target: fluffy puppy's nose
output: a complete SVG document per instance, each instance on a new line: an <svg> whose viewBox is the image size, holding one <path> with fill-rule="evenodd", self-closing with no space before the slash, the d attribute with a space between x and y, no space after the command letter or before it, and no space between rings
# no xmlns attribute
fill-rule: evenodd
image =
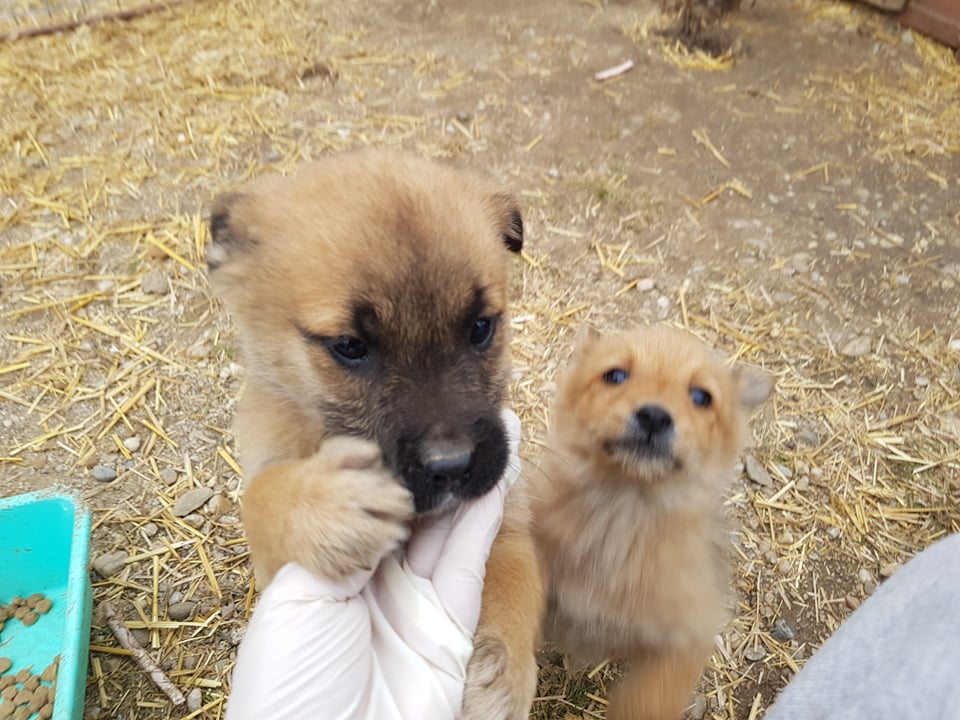
<svg viewBox="0 0 960 720"><path fill-rule="evenodd" d="M673 426L673 421L671 415L662 407L658 405L644 405L634 413L634 418L637 426L646 439L650 440L671 430Z"/></svg>
<svg viewBox="0 0 960 720"><path fill-rule="evenodd" d="M460 481L466 476L470 467L473 449L471 444L463 440L449 439L433 440L425 445L421 452L421 463L427 473L434 482L442 483Z"/></svg>

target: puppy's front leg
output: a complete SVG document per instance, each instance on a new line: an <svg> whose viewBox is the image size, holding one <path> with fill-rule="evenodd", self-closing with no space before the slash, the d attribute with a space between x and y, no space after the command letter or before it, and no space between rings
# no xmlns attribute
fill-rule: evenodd
<svg viewBox="0 0 960 720"><path fill-rule="evenodd" d="M242 514L258 585L263 589L285 563L296 562L319 577L336 581L363 569L373 568L388 553L406 539L413 510L411 495L382 464L381 453L377 445L357 438L341 436L328 438L312 457L270 465L252 479L244 492Z"/></svg>
<svg viewBox="0 0 960 720"><path fill-rule="evenodd" d="M507 500L504 519L499 533L493 544L487 564L480 619L474 642L474 653L468 665L462 720L527 720L538 682L535 653L540 643L540 628L543 609L543 588L530 530L523 487L518 483Z"/></svg>
<svg viewBox="0 0 960 720"><path fill-rule="evenodd" d="M607 710L608 720L680 720L684 708L688 706L697 681L709 658L710 644L697 647L676 648L653 652L636 659L620 685L614 692Z"/></svg>

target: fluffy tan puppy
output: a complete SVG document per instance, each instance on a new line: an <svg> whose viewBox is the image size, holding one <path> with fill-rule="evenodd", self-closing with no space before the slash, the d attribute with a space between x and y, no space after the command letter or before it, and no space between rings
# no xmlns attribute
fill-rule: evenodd
<svg viewBox="0 0 960 720"><path fill-rule="evenodd" d="M438 164L389 152L369 150L335 155L302 167L294 176L262 178L220 198L213 207L208 261L212 283L236 320L248 373L234 428L246 480L242 512L258 583L263 588L284 563L294 561L323 577L338 579L376 564L407 537L416 516L447 511L490 490L505 470L509 451L500 414L509 375L507 299L508 257L523 246L523 223L512 196L472 176ZM481 617L465 690L464 719L473 720L526 719L536 686L535 646L539 636L542 597L522 482L509 496L503 525L488 562Z"/></svg>
<svg viewBox="0 0 960 720"><path fill-rule="evenodd" d="M603 336L590 329L580 332L571 362L559 380L550 436L539 474L531 483L535 541L547 583L546 636L574 654L597 661L606 658L628 661L629 669L612 696L607 715L610 720L678 720L711 652L712 639L724 621L728 579L722 543L722 497L744 443L748 415L772 392L772 376L751 368L730 369L701 342L688 334L662 326Z"/></svg>

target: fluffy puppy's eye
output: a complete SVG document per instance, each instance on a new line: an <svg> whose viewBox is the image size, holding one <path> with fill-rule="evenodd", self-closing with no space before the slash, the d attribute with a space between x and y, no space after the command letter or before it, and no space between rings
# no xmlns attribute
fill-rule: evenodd
<svg viewBox="0 0 960 720"><path fill-rule="evenodd" d="M355 369L368 359L369 353L366 343L358 338L347 336L327 339L324 343L333 358L342 365L351 369Z"/></svg>
<svg viewBox="0 0 960 720"><path fill-rule="evenodd" d="M694 405L703 408L709 408L712 404L712 397L710 393L702 388L694 387L689 391L690 397Z"/></svg>
<svg viewBox="0 0 960 720"><path fill-rule="evenodd" d="M620 368L616 368L609 370L603 374L602 378L605 383L613 385L619 385L624 383L629 377L629 373L627 370Z"/></svg>
<svg viewBox="0 0 960 720"><path fill-rule="evenodd" d="M496 317L481 317L476 320L471 327L470 332L470 343L475 346L481 349L485 349L490 346L494 337L496 329Z"/></svg>

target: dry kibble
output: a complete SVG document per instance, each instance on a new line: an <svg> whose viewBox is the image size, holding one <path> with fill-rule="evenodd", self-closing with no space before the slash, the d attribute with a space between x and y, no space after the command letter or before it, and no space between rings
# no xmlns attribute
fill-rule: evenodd
<svg viewBox="0 0 960 720"><path fill-rule="evenodd" d="M10 601L9 605L15 608L19 608L25 604L25 600L19 596L14 596Z"/></svg>
<svg viewBox="0 0 960 720"><path fill-rule="evenodd" d="M36 603L41 600L44 599L44 595L40 593L36 593L29 596L26 600L27 606L31 608L35 607Z"/></svg>
<svg viewBox="0 0 960 720"><path fill-rule="evenodd" d="M10 675L0 677L0 694L2 694L2 690L12 685L16 685L16 680L14 676Z"/></svg>
<svg viewBox="0 0 960 720"><path fill-rule="evenodd" d="M25 705L29 703L33 696L32 691L21 689L14 698L14 704L18 706L21 705Z"/></svg>
<svg viewBox="0 0 960 720"><path fill-rule="evenodd" d="M31 611L27 611L21 621L25 626L31 626L37 622L39 616L35 612Z"/></svg>
<svg viewBox="0 0 960 720"><path fill-rule="evenodd" d="M19 691L15 684L5 687L0 693L0 697L7 701L12 701Z"/></svg>
<svg viewBox="0 0 960 720"><path fill-rule="evenodd" d="M0 657L0 674L6 673L12 666L12 662L10 658L4 657Z"/></svg>
<svg viewBox="0 0 960 720"><path fill-rule="evenodd" d="M40 677L41 680L45 682L51 683L55 680L56 676L57 668L57 661L55 661L45 668Z"/></svg>
<svg viewBox="0 0 960 720"><path fill-rule="evenodd" d="M4 700L0 700L0 718L9 718L13 714L15 706L10 701Z"/></svg>
<svg viewBox="0 0 960 720"><path fill-rule="evenodd" d="M28 708L31 714L37 713L46 703L46 693L38 694L39 693L34 693L28 705Z"/></svg>
<svg viewBox="0 0 960 720"><path fill-rule="evenodd" d="M25 705L16 708L13 715L13 720L29 720L31 714L27 706Z"/></svg>
<svg viewBox="0 0 960 720"><path fill-rule="evenodd" d="M24 683L32 674L29 668L24 668L19 671L15 676L18 683Z"/></svg>
<svg viewBox="0 0 960 720"><path fill-rule="evenodd" d="M22 621L23 618L27 613L32 612L24 606L21 606L16 609L14 616L17 619Z"/></svg>
<svg viewBox="0 0 960 720"><path fill-rule="evenodd" d="M44 598L37 602L34 608L35 612L42 615L50 611L52 607L52 601L46 598Z"/></svg>
<svg viewBox="0 0 960 720"><path fill-rule="evenodd" d="M34 693L40 685L40 680L39 676L34 675L29 678L23 685L24 689L28 690L29 692Z"/></svg>
<svg viewBox="0 0 960 720"><path fill-rule="evenodd" d="M48 720L52 717L53 713L53 706L52 702L45 704L40 710L39 713L39 717L43 720Z"/></svg>

